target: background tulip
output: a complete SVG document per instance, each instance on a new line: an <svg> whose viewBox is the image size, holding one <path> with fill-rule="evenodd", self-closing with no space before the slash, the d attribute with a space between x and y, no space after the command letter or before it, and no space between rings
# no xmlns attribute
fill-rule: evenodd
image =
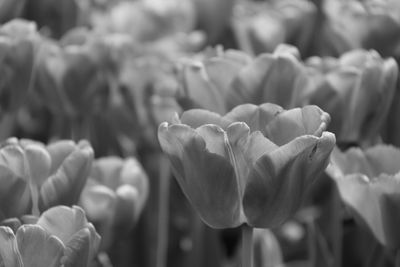
<svg viewBox="0 0 400 267"><path fill-rule="evenodd" d="M124 160L117 157L108 157L97 159L94 163L88 181L82 193L80 200L80 204L85 210L89 219L97 226L103 238L102 248L108 249L119 235L123 235L132 228L134 224L138 219L141 212L144 207L149 191L148 178L139 162L134 158L128 158Z"/></svg>
<svg viewBox="0 0 400 267"><path fill-rule="evenodd" d="M265 104L260 106L248 105L239 106L224 116L204 110L193 110L182 113L181 119L171 124L165 123L160 125L158 136L162 148L169 158L176 178L185 194L207 224L215 228L225 228L234 227L244 223L260 228L275 227L290 217L298 208L308 185L326 167L329 154L335 143L334 135L324 131L329 120L329 115L315 106L311 106L285 111L281 107L271 104Z"/></svg>
<svg viewBox="0 0 400 267"><path fill-rule="evenodd" d="M96 232L92 224L87 222L84 211L80 208L76 206L71 208L64 206L57 206L46 211L39 219L36 224L26 224L18 228L15 233L8 227L0 226L0 262L2 266L9 267L40 266L79 266L86 267L90 264L97 252L100 241L100 237Z"/></svg>
<svg viewBox="0 0 400 267"><path fill-rule="evenodd" d="M354 147L343 153L336 149L332 155L332 164L327 170L336 183L342 198L345 203L351 210L357 221L362 225L368 227L379 242L393 249L400 249L400 234L396 225L400 222L400 217L396 214L400 206L399 197L400 188L399 185L399 167L400 151L392 146L380 145L363 150Z"/></svg>
<svg viewBox="0 0 400 267"><path fill-rule="evenodd" d="M328 112L332 118L332 123L329 129L336 134L339 144L357 144L361 146L376 143L383 123L386 117L395 91L398 72L398 67L396 63L393 59L383 59L375 51L355 50L342 55L338 60L330 58L310 58L307 63L310 80L299 99L299 104L314 104L319 106Z"/></svg>

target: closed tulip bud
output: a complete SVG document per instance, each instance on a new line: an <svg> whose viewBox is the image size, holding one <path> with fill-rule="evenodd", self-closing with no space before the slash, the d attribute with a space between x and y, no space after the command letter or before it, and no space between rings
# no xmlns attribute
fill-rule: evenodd
<svg viewBox="0 0 400 267"><path fill-rule="evenodd" d="M330 116L314 105L285 111L275 104L265 104L258 106L247 104L237 107L224 116L205 110L192 110L184 112L174 123L164 123L159 126L158 136L161 147L170 160L174 174L182 190L198 212L205 223L214 228L229 228L238 226L244 223L257 228L276 227L285 221L297 211L309 186L327 166L330 153L335 144L334 134L325 131Z"/></svg>
<svg viewBox="0 0 400 267"><path fill-rule="evenodd" d="M381 130L382 124L386 118L395 90L398 73L398 67L396 63L393 59L383 59L374 51L355 50L345 54L339 59L336 60L331 58L325 59L313 58L309 60L310 64L309 73L310 80L303 92L299 97L299 105L310 104L318 105L331 115L332 121L329 129L337 135L338 143L343 144L357 144L363 146L375 143ZM327 59L328 63L324 63Z"/></svg>
<svg viewBox="0 0 400 267"><path fill-rule="evenodd" d="M400 232L398 228L400 221L398 214L400 207L400 164L400 150L391 146L383 145L379 145L363 150L356 148L352 148L343 153L336 149L332 154L332 163L327 169L328 174L333 178L337 185L342 199L352 212L357 222L369 229L380 243L392 249L400 249Z"/></svg>
<svg viewBox="0 0 400 267"><path fill-rule="evenodd" d="M64 206L57 206L46 211L39 219L36 224L26 224L21 226L14 232L10 227L0 226L0 265L7 267L49 266L67 266L88 267L92 261L98 250L100 242L100 237L96 232L92 224L88 223L83 210L76 206L71 208Z"/></svg>
<svg viewBox="0 0 400 267"><path fill-rule="evenodd" d="M84 189L80 199L80 204L85 210L89 219L97 225L100 232L104 238L103 247L108 248L111 244L115 234L123 234L134 226L134 224L138 219L147 199L149 188L147 176L139 162L133 158L129 158L125 160L117 157L104 157L96 160L91 171L90 177Z"/></svg>

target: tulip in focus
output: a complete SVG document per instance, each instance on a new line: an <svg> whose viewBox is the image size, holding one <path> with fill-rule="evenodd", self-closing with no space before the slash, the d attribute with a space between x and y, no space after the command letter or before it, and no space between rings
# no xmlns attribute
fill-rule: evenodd
<svg viewBox="0 0 400 267"><path fill-rule="evenodd" d="M100 242L100 237L97 233L92 224L87 221L84 211L80 207L74 206L72 208L64 206L58 206L50 209L43 213L35 224L25 224L21 226L14 232L10 227L0 226L0 266L9 267L22 267L41 266L52 267L65 266L88 267L97 253Z"/></svg>
<svg viewBox="0 0 400 267"><path fill-rule="evenodd" d="M342 199L351 210L357 222L371 230L376 239L382 244L392 249L400 249L400 232L398 226L400 223L399 211L400 207L400 150L394 147L385 145L378 145L364 150L357 148L352 148L343 153L336 149L332 154L332 163L327 169L328 174L333 178L337 185Z"/></svg>
<svg viewBox="0 0 400 267"><path fill-rule="evenodd" d="M88 219L95 224L103 239L102 247L109 248L115 240L112 239L124 234L132 228L138 219L148 197L149 189L148 178L139 162L134 158L123 159L116 157L106 157L95 160L88 181L82 193L80 200L80 204L86 212Z"/></svg>
<svg viewBox="0 0 400 267"><path fill-rule="evenodd" d="M190 110L183 113L180 119L176 118L175 122L161 124L158 131L158 136L161 147L171 161L173 172L181 188L204 222L214 228L233 228L245 223L253 227L262 228L276 227L285 221L297 211L309 186L327 166L330 153L335 144L335 136L325 130L329 121L329 115L315 106L285 110L274 104L265 104L258 106L246 104L237 107L224 116L205 110Z"/></svg>

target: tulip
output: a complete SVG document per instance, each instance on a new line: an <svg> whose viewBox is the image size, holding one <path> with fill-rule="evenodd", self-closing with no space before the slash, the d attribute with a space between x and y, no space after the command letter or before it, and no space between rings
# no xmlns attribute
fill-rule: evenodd
<svg viewBox="0 0 400 267"><path fill-rule="evenodd" d="M385 145L379 145L363 150L356 148L352 148L343 153L336 149L332 154L332 163L327 169L328 174L333 178L337 185L342 199L346 205L352 212L357 222L369 229L380 243L392 249L400 249L400 234L398 227L400 220L398 213L400 206L399 196L400 188L400 169L399 164L400 154L400 150L391 146Z"/></svg>
<svg viewBox="0 0 400 267"><path fill-rule="evenodd" d="M307 78L305 70L302 64L299 60L300 56L298 50L294 47L286 45L279 45L273 54L264 53L258 56L250 63L240 70L234 79L231 86L232 88L228 93L226 99L228 107L232 108L240 104L248 103L259 104L269 102L277 104L287 108L292 108L296 106L295 101L299 92L307 84Z"/></svg>
<svg viewBox="0 0 400 267"><path fill-rule="evenodd" d="M179 74L180 78L181 90L178 100L182 105L184 109L197 108L203 108L221 114L225 114L227 110L225 99L231 87L231 83L241 69L251 62L251 58L244 53L234 50L229 50L225 51L217 51L215 56L208 57L202 61L189 59L183 62Z"/></svg>
<svg viewBox="0 0 400 267"><path fill-rule="evenodd" d="M385 1L361 1L355 0L347 1L327 0L324 5L324 9L327 19L324 35L327 40L323 45L322 49L329 53L331 46L339 54L357 48L373 49L385 56L389 56L398 55L400 42L399 36L400 30L400 24L399 15L400 7L399 2L395 0Z"/></svg>
<svg viewBox="0 0 400 267"><path fill-rule="evenodd" d="M164 37L169 34L173 34L179 32L188 32L194 29L195 19L195 15L194 4L189 1L165 0L142 0L138 1L128 2L128 1L117 3L110 11L108 25L109 30L113 32L124 33L129 34L134 40L138 40L140 42L150 42Z"/></svg>
<svg viewBox="0 0 400 267"><path fill-rule="evenodd" d="M268 53L272 53L279 44L289 43L299 48L303 53L308 50L315 26L317 11L316 7L308 1L302 0L285 0L283 1L276 1L273 3L264 3L244 2L236 6L233 24L239 43L239 47L243 50L253 54Z"/></svg>
<svg viewBox="0 0 400 267"><path fill-rule="evenodd" d="M3 170L0 178L4 186L1 191L2 200L0 210L0 219L11 217L18 217L24 214L29 214L32 212L36 215L53 206L62 204L67 205L75 204L78 200L89 173L93 156L93 150L87 142L83 141L77 144L71 141L60 141L46 146L42 143L30 140L18 140L15 138L9 138L0 149L1 158L0 165Z"/></svg>
<svg viewBox="0 0 400 267"><path fill-rule="evenodd" d="M58 266L69 266L86 267L90 264L97 252L100 242L100 237L96 232L92 224L88 222L82 209L76 206L71 208L64 206L58 206L50 209L43 213L36 224L28 224L22 225L14 233L10 227L0 226L0 265L6 267L43 266L55 267Z"/></svg>
<svg viewBox="0 0 400 267"><path fill-rule="evenodd" d="M33 70L35 58L35 48L37 43L38 37L35 24L34 23L19 19L15 19L1 26L0 31L0 69L2 80L0 87L0 108L4 111L15 111L21 104L25 98L24 97L27 93L33 77Z"/></svg>
<svg viewBox="0 0 400 267"><path fill-rule="evenodd" d="M314 104L322 108L331 115L332 121L329 129L337 135L338 143L343 144L357 144L363 146L375 143L382 128L382 124L385 120L395 91L398 72L398 67L396 63L393 59L383 59L375 51L355 50L342 55L339 59L325 58L321 59L316 57L309 59L306 64L309 66L308 70L309 82L298 96L297 105Z"/></svg>
<svg viewBox="0 0 400 267"><path fill-rule="evenodd" d="M285 221L297 211L309 186L327 166L329 155L335 144L335 136L325 130L329 121L329 115L314 105L284 111L280 106L273 104L265 104L258 106L247 104L236 107L224 116L205 110L190 110L183 113L181 118L170 124L166 122L159 126L158 136L161 147L171 161L173 172L181 188L206 224L214 228L229 228L238 226L244 223L253 227L264 228L276 227Z"/></svg>
<svg viewBox="0 0 400 267"><path fill-rule="evenodd" d="M88 219L98 226L104 241L103 246L108 247L111 245L111 240L108 240L115 230L121 234L132 228L135 222L137 221L144 206L149 192L148 178L139 162L134 158L123 159L116 157L105 157L96 160L93 165L88 181L82 193L80 200L80 204L86 212Z"/></svg>

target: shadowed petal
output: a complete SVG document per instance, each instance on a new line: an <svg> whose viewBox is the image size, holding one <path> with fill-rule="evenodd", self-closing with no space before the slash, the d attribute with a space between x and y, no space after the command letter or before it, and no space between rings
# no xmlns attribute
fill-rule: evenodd
<svg viewBox="0 0 400 267"><path fill-rule="evenodd" d="M64 255L61 261L62 266L69 267L85 267L89 266L90 256L90 232L88 228L83 228L76 233L66 244Z"/></svg>

